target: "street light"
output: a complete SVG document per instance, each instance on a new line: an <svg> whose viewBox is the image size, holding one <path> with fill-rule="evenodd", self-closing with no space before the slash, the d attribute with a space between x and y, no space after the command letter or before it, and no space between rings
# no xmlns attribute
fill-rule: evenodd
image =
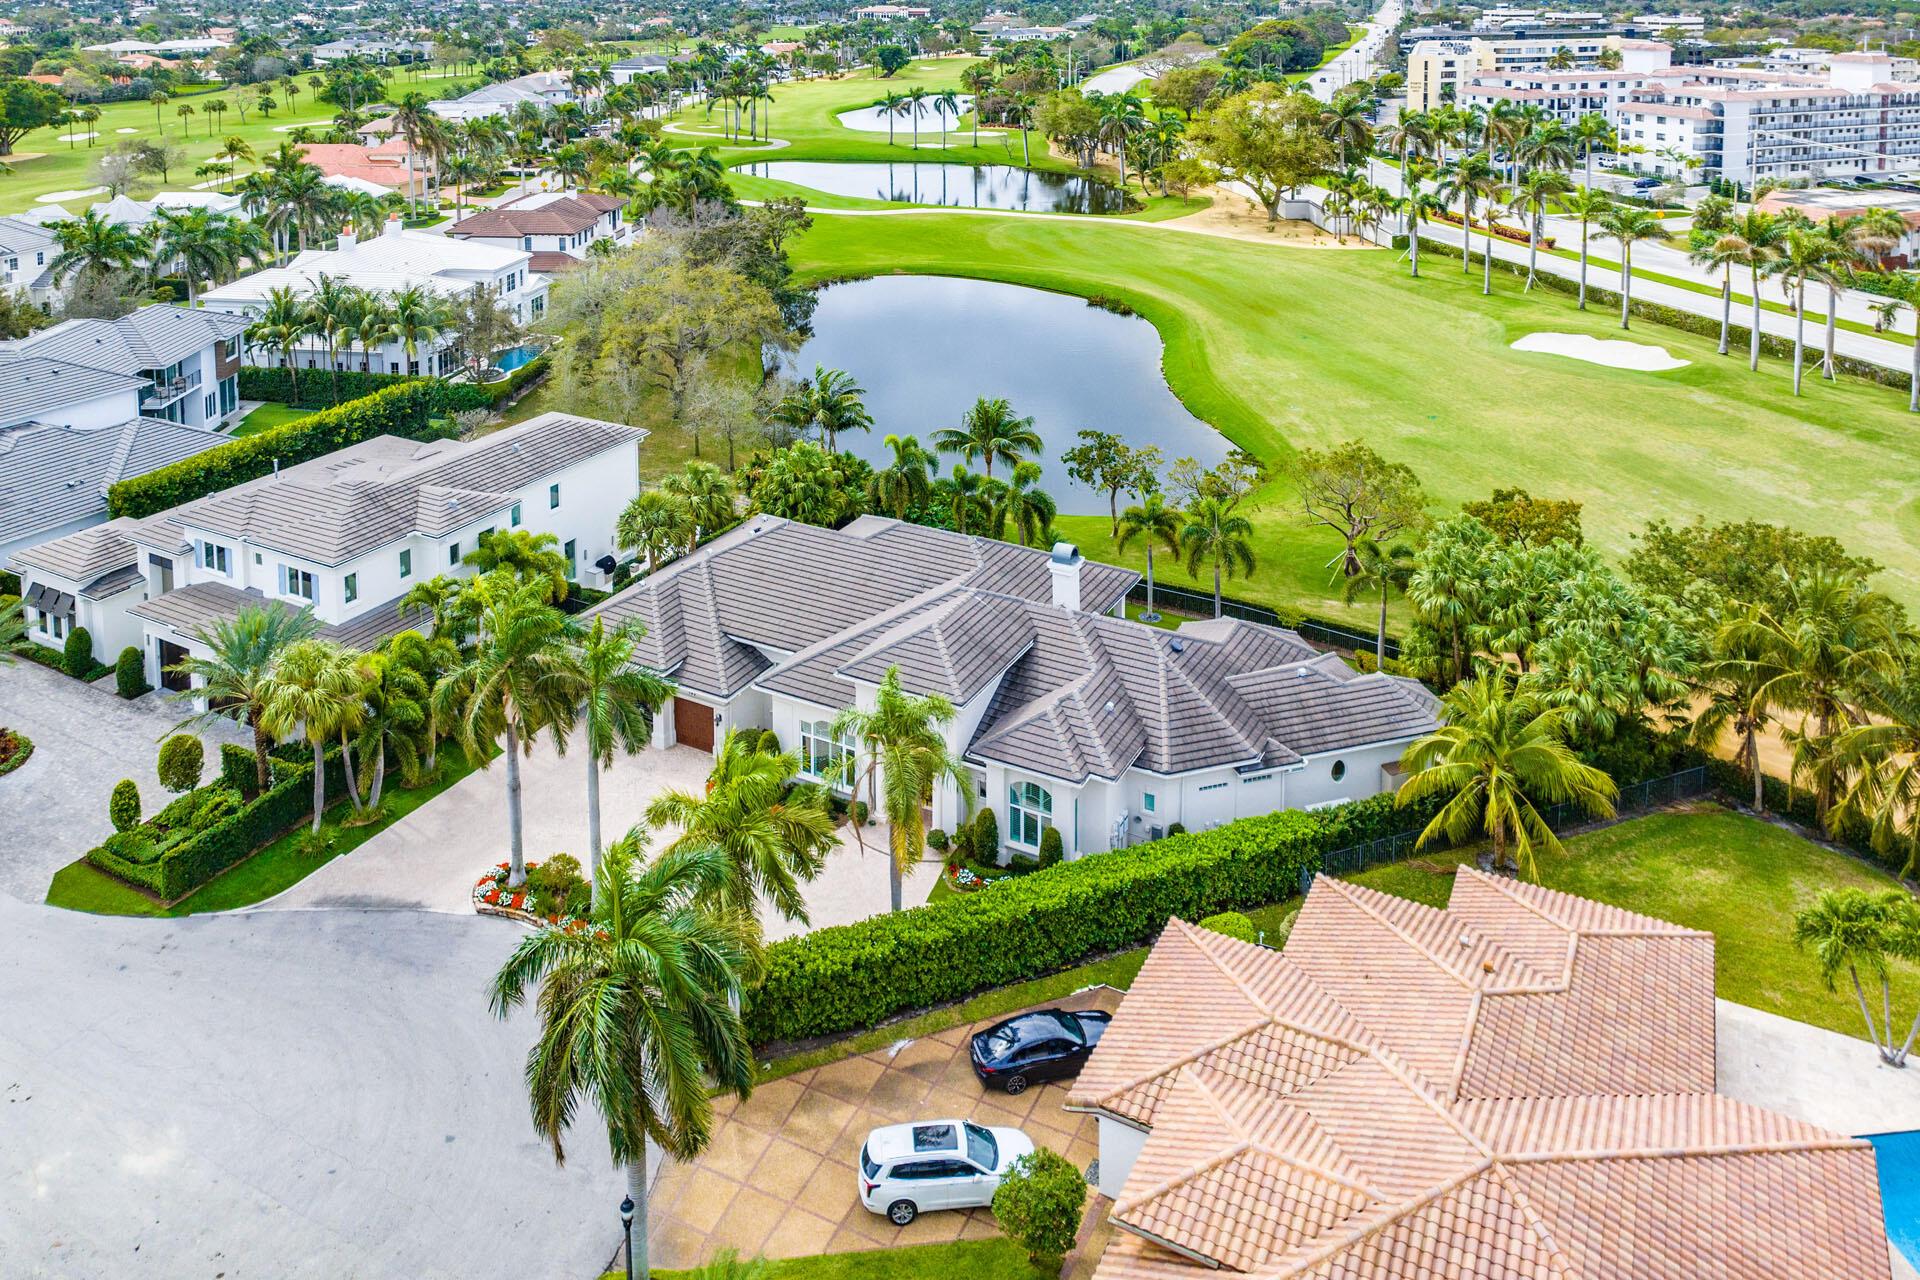
<svg viewBox="0 0 1920 1280"><path fill-rule="evenodd" d="M627 1280L633 1280L633 1253L632 1228L635 1212L635 1205L630 1195L622 1200L619 1211L623 1227L623 1239L625 1244L626 1268Z"/></svg>

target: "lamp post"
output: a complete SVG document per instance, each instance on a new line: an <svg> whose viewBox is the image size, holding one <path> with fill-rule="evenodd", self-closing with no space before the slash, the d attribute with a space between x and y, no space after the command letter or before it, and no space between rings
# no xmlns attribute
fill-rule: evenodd
<svg viewBox="0 0 1920 1280"><path fill-rule="evenodd" d="M633 1280L633 1251L632 1228L635 1212L635 1204L631 1197L623 1197L620 1207L620 1216L623 1227L623 1239L625 1243L626 1274L627 1280Z"/></svg>

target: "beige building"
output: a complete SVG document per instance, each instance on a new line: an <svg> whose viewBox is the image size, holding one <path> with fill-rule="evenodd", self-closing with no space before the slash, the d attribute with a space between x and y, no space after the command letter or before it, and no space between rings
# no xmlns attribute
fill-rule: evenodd
<svg viewBox="0 0 1920 1280"><path fill-rule="evenodd" d="M1563 48L1571 57L1575 67L1595 68L1603 51L1620 52L1622 39L1618 34L1584 31L1570 31L1511 38L1428 39L1418 42L1409 53L1407 76L1408 110L1428 111L1456 100L1461 86L1474 77L1545 71Z"/></svg>

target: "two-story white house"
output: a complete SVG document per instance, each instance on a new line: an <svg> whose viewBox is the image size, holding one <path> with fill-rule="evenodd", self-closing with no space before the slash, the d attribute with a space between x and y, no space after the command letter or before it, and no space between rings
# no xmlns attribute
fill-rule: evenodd
<svg viewBox="0 0 1920 1280"><path fill-rule="evenodd" d="M8 292L22 292L36 305L47 307L58 292L53 279L52 264L60 250L51 230L36 219L18 215L0 216L0 288Z"/></svg>
<svg viewBox="0 0 1920 1280"><path fill-rule="evenodd" d="M1192 621L1171 632L1124 619L1122 605L1138 574L1085 560L1067 543L1049 552L867 516L838 531L759 516L594 608L611 620L637 620L646 627L639 660L677 682L678 697L656 724L656 746L677 743L711 751L732 728L771 728L810 778L843 788L860 770L854 742L834 739L830 724L843 708L869 705L890 667L913 695L939 694L956 708L947 743L969 766L965 789L943 781L933 798L931 822L948 829L985 806L994 809L1007 852L1036 853L1047 828L1058 829L1068 859L1156 838L1177 821L1193 831L1281 808L1318 808L1387 790L1406 744L1437 725L1437 699L1416 681L1358 672L1287 631L1235 620Z"/></svg>
<svg viewBox="0 0 1920 1280"><path fill-rule="evenodd" d="M630 238L630 227L623 218L626 198L585 192L542 192L530 194L473 214L453 224L445 233L450 238L530 253L530 268L537 273L552 274L569 270L585 257L594 243L604 241L623 246Z"/></svg>
<svg viewBox="0 0 1920 1280"><path fill-rule="evenodd" d="M273 289L290 286L301 297L313 293L322 277L387 296L417 286L457 301L481 288L490 289L520 323L530 323L544 314L550 289L548 277L532 269L529 251L403 229L396 215L379 235L363 241L344 231L335 250L312 249L299 253L285 266L256 272L201 294L202 308L258 319ZM442 375L454 372L460 362L455 335L448 333L410 353L398 338L369 350L344 344L329 354L324 340L311 336L293 350L292 359L299 369L336 369L376 373ZM279 349L250 348L248 363L277 366L286 362Z"/></svg>
<svg viewBox="0 0 1920 1280"><path fill-rule="evenodd" d="M114 320L77 319L66 321L22 338L0 341L0 359L41 358L139 378L138 414L192 426L216 426L238 409L237 376L246 321L236 316L155 303Z"/></svg>
<svg viewBox="0 0 1920 1280"><path fill-rule="evenodd" d="M30 598L35 638L54 644L53 616L87 627L103 662L131 644L144 650L148 683L178 690L187 686L170 668L189 654L205 656L202 629L247 607L275 603L312 612L328 637L366 650L401 629L430 627L426 616L402 612L399 601L414 585L439 575L471 572L462 562L486 534L521 529L553 535L568 561L570 579L604 585L617 515L639 491L637 446L647 433L620 424L549 413L471 442L416 442L386 435L141 519L120 518L14 556Z"/></svg>

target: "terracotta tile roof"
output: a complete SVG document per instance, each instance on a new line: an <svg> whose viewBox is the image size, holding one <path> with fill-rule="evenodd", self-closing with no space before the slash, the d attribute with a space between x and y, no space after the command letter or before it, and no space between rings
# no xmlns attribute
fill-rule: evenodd
<svg viewBox="0 0 1920 1280"><path fill-rule="evenodd" d="M559 274L576 269L584 264L583 260L566 253L557 251L532 251L529 258L528 269L534 272L546 274Z"/></svg>
<svg viewBox="0 0 1920 1280"><path fill-rule="evenodd" d="M513 202L472 214L449 227L446 234L460 237L504 238L531 235L570 235L593 227L603 213L601 209L572 198L561 198L530 205Z"/></svg>
<svg viewBox="0 0 1920 1280"><path fill-rule="evenodd" d="M1189 1280L1211 1266L1267 1280L1308 1276L1331 1280L1594 1280L1749 1280L1803 1274L1885 1279L1889 1264L1872 1147L1714 1093L1713 938L1670 923L1462 868L1445 911L1320 877L1281 954L1171 920L1069 1097L1069 1106L1150 1131L1110 1215L1119 1231L1096 1270L1096 1280Z"/></svg>

